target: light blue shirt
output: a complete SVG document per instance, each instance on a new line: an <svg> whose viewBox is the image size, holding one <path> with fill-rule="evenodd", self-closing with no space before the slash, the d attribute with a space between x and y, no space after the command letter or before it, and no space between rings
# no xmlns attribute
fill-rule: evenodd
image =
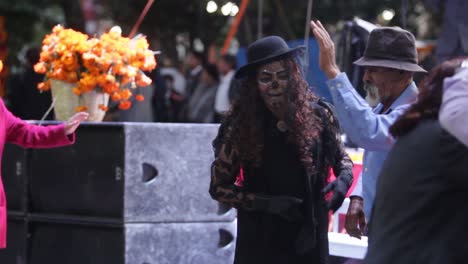
<svg viewBox="0 0 468 264"><path fill-rule="evenodd" d="M466 146L468 147L468 69L468 65L464 65L458 73L451 77L445 78L443 83L444 91L439 114L439 119L441 126L445 129Z"/></svg>
<svg viewBox="0 0 468 264"><path fill-rule="evenodd" d="M418 92L416 85L412 82L394 102L385 113L379 114L383 109L383 104L378 104L375 108L371 108L368 104L357 92L353 87L345 73L340 73L335 79L331 79L327 81L341 127L349 138L360 147L364 149L363 168L357 184L352 194L353 195L361 196L364 200L364 211L367 219L370 219L372 206L375 196L376 183L383 164L389 152L395 141L389 131L390 126L394 123L417 98Z"/></svg>

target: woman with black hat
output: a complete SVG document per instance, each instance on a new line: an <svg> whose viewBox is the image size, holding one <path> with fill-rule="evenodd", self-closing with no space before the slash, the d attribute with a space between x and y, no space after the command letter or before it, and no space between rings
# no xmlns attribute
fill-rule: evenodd
<svg viewBox="0 0 468 264"><path fill-rule="evenodd" d="M328 210L336 210L341 204L352 182L352 163L345 151L340 140L340 130L331 106L318 99L311 91L302 74L300 60L305 47L289 48L283 38L271 36L256 41L249 46L247 52L248 64L239 69L235 76L240 83L240 94L222 123L218 135L214 141L215 160L212 165L210 192L213 198L221 202L230 204L238 209L238 226L235 263L275 264L288 263L326 263L328 256ZM331 167L338 178L325 187ZM327 203L324 194L333 190L333 195Z"/></svg>

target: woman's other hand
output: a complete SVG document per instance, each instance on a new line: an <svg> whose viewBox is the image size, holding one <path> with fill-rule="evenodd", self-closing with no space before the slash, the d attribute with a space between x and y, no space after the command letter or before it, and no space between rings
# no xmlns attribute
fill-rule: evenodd
<svg viewBox="0 0 468 264"><path fill-rule="evenodd" d="M88 118L89 114L86 112L81 112L74 114L71 118L66 121L65 126L65 133L67 136L75 132L75 131L82 121L86 120Z"/></svg>

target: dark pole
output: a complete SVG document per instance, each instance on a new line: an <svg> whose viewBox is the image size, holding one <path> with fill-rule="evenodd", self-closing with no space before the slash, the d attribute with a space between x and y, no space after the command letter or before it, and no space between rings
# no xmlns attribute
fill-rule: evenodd
<svg viewBox="0 0 468 264"><path fill-rule="evenodd" d="M402 0L401 9L401 20L402 28L405 29L407 28L407 21L408 5L408 1L406 0Z"/></svg>
<svg viewBox="0 0 468 264"><path fill-rule="evenodd" d="M304 73L306 77L308 73L309 63L309 44L308 46L310 31L310 26L311 16L312 10L313 0L309 0L308 3L306 18L305 29L304 46L305 44L306 50L304 56Z"/></svg>
<svg viewBox="0 0 468 264"><path fill-rule="evenodd" d="M309 0L308 3L306 18L305 29L305 35L304 44L307 47L310 31L310 26L311 14L312 10L313 0Z"/></svg>
<svg viewBox="0 0 468 264"><path fill-rule="evenodd" d="M257 39L258 39L262 38L263 34L262 29L263 31L263 0L258 0L258 8L257 25Z"/></svg>

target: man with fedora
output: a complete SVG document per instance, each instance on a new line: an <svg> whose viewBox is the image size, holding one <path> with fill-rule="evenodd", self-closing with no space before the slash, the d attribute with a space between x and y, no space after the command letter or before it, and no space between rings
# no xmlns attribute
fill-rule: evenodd
<svg viewBox="0 0 468 264"><path fill-rule="evenodd" d="M350 198L351 199L346 218L345 226L348 233L352 236L359 238L365 234L366 221L371 217L371 210L375 195L376 183L384 161L395 140L389 133L389 128L396 120L416 99L418 90L413 80L413 72L427 72L418 65L414 36L410 32L398 28L380 27L371 31L363 57L353 63L366 68L363 78L365 85L377 88L380 103L373 108L358 94L348 79L346 74L341 72L335 62L335 53L334 44L328 33L319 21L315 22L311 21L311 28L318 42L320 50L319 63L328 79L327 84L330 90L340 123L344 131L350 139L360 147L365 149L362 171L357 184Z"/></svg>
<svg viewBox="0 0 468 264"><path fill-rule="evenodd" d="M299 58L303 55L304 47L290 48L283 39L277 36L269 36L256 41L249 46L247 52L248 63L239 69L235 76L239 81L239 95L221 125L217 136L213 143L215 153L209 191L214 200L232 205L238 209L235 264L307 264L311 263L322 264L328 263L328 210L336 210L341 205L352 182L352 162L344 150L340 136L340 130L331 106L322 101L313 94L304 78ZM334 191L332 198L327 202L323 191L331 168L338 177L324 189Z"/></svg>

